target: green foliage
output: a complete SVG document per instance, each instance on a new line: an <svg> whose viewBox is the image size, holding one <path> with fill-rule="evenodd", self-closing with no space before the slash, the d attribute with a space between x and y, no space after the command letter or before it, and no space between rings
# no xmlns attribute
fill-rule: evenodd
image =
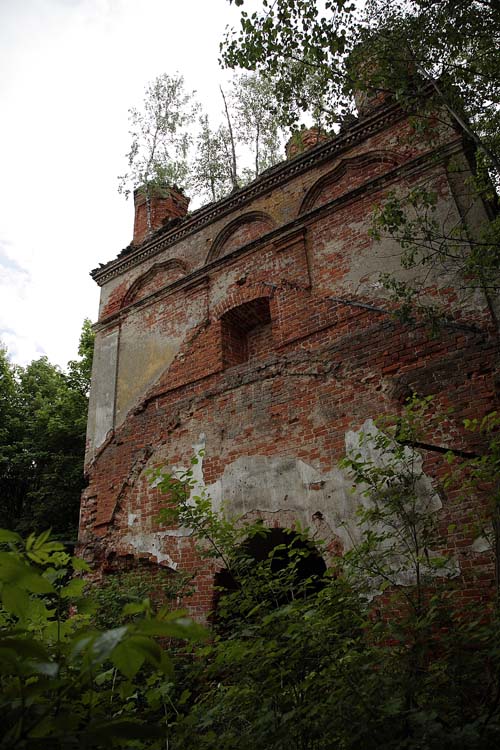
<svg viewBox="0 0 500 750"><path fill-rule="evenodd" d="M225 196L233 189L249 182L280 160L283 136L281 124L276 112L275 81L256 73L234 76L227 94L221 89L223 99L225 123L218 126L215 131L210 128L207 115L201 116L195 158L190 167L190 186L201 193L201 197L216 200Z"/></svg>
<svg viewBox="0 0 500 750"><path fill-rule="evenodd" d="M479 456L469 459L466 463L467 478L464 486L464 478L462 473L461 483L465 491L469 491L483 487L490 489L493 502L491 507L492 511L496 506L500 506L500 414L496 411L487 414L481 419L476 418L463 420L466 430L479 436L481 445L483 449Z"/></svg>
<svg viewBox="0 0 500 750"><path fill-rule="evenodd" d="M0 431L0 523L24 533L43 529L50 525L59 537L75 538L79 509L79 498L84 485L83 473L87 412L93 349L93 333L88 319L84 324L80 341L79 359L69 363L67 375L43 357L22 368L10 364L5 353L0 352L0 408L2 417Z"/></svg>
<svg viewBox="0 0 500 750"><path fill-rule="evenodd" d="M139 615L132 621L101 632L88 625L89 600L83 595L85 581L73 574L88 570L84 562L67 554L62 544L51 539L48 531L36 537L33 533L24 541L14 532L0 530L0 594L2 607L0 611L0 700L2 719L0 746L5 748L132 747L164 747L161 743L166 731L165 715L158 714L172 683L172 662L157 640L167 638L196 640L204 637L203 629L186 619L182 612L169 612L165 606L153 617L148 600L124 607L123 613ZM149 712L155 715L155 723L147 721ZM79 612L68 617L69 608Z"/></svg>
<svg viewBox="0 0 500 750"><path fill-rule="evenodd" d="M476 513L474 525L477 536L483 539L494 553L497 595L497 602L500 606L500 414L496 411L484 415L482 419L465 419L464 428L475 436L479 451L477 455L465 459L459 458L450 452L448 456L450 471L445 483L446 488L459 488L460 497L464 499L472 495L481 498L484 502L483 510Z"/></svg>
<svg viewBox="0 0 500 750"><path fill-rule="evenodd" d="M137 614L133 609L138 605L140 612L143 600L148 599L153 612L161 605L183 599L191 593L190 584L192 576L160 569L153 572L149 567L137 567L129 570L107 574L99 581L89 588L88 594L96 604L96 609L92 616L92 620L95 626L100 629L113 627L121 619L124 608L128 604L134 605L127 610L131 616Z"/></svg>
<svg viewBox="0 0 500 750"><path fill-rule="evenodd" d="M245 10L243 1L234 3L242 7L239 31L229 31L221 48L222 61L228 67L262 71L265 75L279 76L276 91L281 110L281 118L296 123L299 112L313 109L320 102L327 126L342 119L351 109L350 95L354 89L372 95L382 92L389 94L423 118L443 108L470 135L491 166L498 170L499 66L497 51L500 35L500 16L495 2L414 0L410 2L387 0L370 0L361 8L344 0L327 0L323 3L300 0L263 0L261 8L250 13ZM307 93L312 77L318 94L313 100Z"/></svg>
<svg viewBox="0 0 500 750"><path fill-rule="evenodd" d="M130 132L132 139L131 149L127 156L130 171L121 178L119 189L127 198L132 189L143 188L147 191L156 187L160 188L166 185L183 184L187 174L187 155L190 139L187 128L195 116L197 105L193 103L194 92L185 92L183 77L177 74L171 76L165 73L159 76L146 87L142 111L134 107L129 110Z"/></svg>
<svg viewBox="0 0 500 750"><path fill-rule="evenodd" d="M367 4L367 27L364 33L365 40L370 44L372 59L379 61L378 82L406 104L411 104L419 116L427 116L432 110L444 112L472 139L491 168L499 175L499 135L500 67L497 52L500 35L500 16L497 3L479 0L471 2L445 0L439 3L432 0L416 0L410 3L375 0ZM432 93L430 100L425 104L422 84L431 86Z"/></svg>
<svg viewBox="0 0 500 750"><path fill-rule="evenodd" d="M261 9L247 14L243 2L234 3L242 7L240 30L229 32L221 49L224 65L260 71L263 75L280 78L275 87L280 120L294 125L305 111L326 127L343 120L352 110L352 92L374 104L379 94L398 102L410 115L414 139L435 146L442 139L462 132L474 151L473 179L462 181L461 216L443 216L435 193L424 184L405 193L391 193L374 215L372 236L379 239L384 235L398 241L402 248L402 267L417 273L382 275L382 281L398 304L400 317L407 321L424 317L435 331L445 316L446 294L436 300L429 297L445 277L444 288L452 288L463 306L481 290L497 332L499 324L494 301L500 289L500 243L497 194L500 178L500 14L497 3L484 0L435 1L431 0L369 0L360 9L353 3L336 0L319 3L306 0L280 0L262 3ZM473 213L489 203L488 214L480 227ZM450 173L458 168L449 164Z"/></svg>
<svg viewBox="0 0 500 750"><path fill-rule="evenodd" d="M254 179L266 169L280 161L281 131L276 113L275 81L260 75L253 73L239 75L233 79L231 97L236 129L237 140L250 149L254 162L253 167L246 170L242 176L245 183Z"/></svg>
<svg viewBox="0 0 500 750"><path fill-rule="evenodd" d="M362 492L365 501L358 509L358 540L353 538L353 547L346 555L346 561L355 572L357 581L367 576L368 589L382 592L389 587L400 586L400 593L418 617L423 612L425 587L433 583L436 576L453 576L456 572L450 561L435 552L442 544L437 532L436 513L441 504L423 471L421 458L413 446L421 438L423 429L429 429L431 398L421 399L413 396L407 404L401 417L396 420L385 418L383 431L376 428L360 434L358 445L351 449L342 464L352 477L355 487Z"/></svg>
<svg viewBox="0 0 500 750"><path fill-rule="evenodd" d="M80 336L78 351L79 360L70 360L68 363L68 383L72 389L80 391L86 397L88 397L90 389L95 336L90 319L86 318L83 323L82 330Z"/></svg>
<svg viewBox="0 0 500 750"><path fill-rule="evenodd" d="M433 503L433 488L426 484L421 461L416 448L429 432L440 427L444 417L434 412L431 397L421 399L413 395L399 418L388 417L380 422L382 429L360 435L359 451L351 451L343 463L366 499L359 511L359 536L345 557L346 568L355 574L356 582L364 578L366 589L383 597L376 602L383 619L371 629L371 635L392 645L386 655L392 673L389 679L392 684L401 736L393 735L394 747L476 748L493 747L499 738L500 718L497 702L500 675L497 642L499 629L498 610L484 602L470 606L461 601L460 584L453 585L457 572L452 560L438 551L444 546L438 532L436 512L441 503ZM497 461L474 459L467 462L471 481L469 490L478 491L474 465L482 466L491 483L498 480L498 449L493 448ZM494 413L483 420L483 428L493 430L498 423Z"/></svg>
<svg viewBox="0 0 500 750"><path fill-rule="evenodd" d="M206 491L204 486L198 486L194 474L194 468L204 456L201 450L198 455L192 458L190 468L186 470L181 470L174 475L166 472L159 467L150 471L150 478L153 484L159 491L168 496L168 505L161 510L158 520L168 524L173 523L193 530L196 539L201 546L199 551L208 556L219 558L228 566L230 553L243 537L234 524L212 509L212 502Z"/></svg>
<svg viewBox="0 0 500 750"><path fill-rule="evenodd" d="M191 185L204 200L213 201L221 199L230 192L232 187L231 172L231 161L229 135L226 128L221 125L215 130L211 130L207 114L200 118L200 128L196 142L196 155L192 166Z"/></svg>
<svg viewBox="0 0 500 750"><path fill-rule="evenodd" d="M277 748L375 747L361 718L364 712L363 697L374 683L369 667L375 667L371 648L363 638L363 612L358 600L341 580L333 580L316 596L294 599L278 606L269 599L264 604L251 584L253 573L249 570L242 580L244 592L253 589L258 615L251 616L241 609L236 594L225 605L225 618L231 626L225 637L218 637L206 654L206 668L192 686L194 702L177 720L175 747L192 748L252 748L256 747ZM271 583L277 591L284 585L274 577ZM353 741L345 746L348 735L348 726Z"/></svg>
<svg viewBox="0 0 500 750"><path fill-rule="evenodd" d="M196 115L199 106L193 102L194 92L185 92L183 77L177 74L171 75L163 73L146 87L142 110L134 107L129 110L130 135L132 139L130 151L127 155L129 172L119 177L119 191L127 198L133 190L138 189L145 191L148 229L152 230L151 217L151 199L153 195L169 187L185 184L188 177L188 150L191 143L191 136L188 129Z"/></svg>
<svg viewBox="0 0 500 750"><path fill-rule="evenodd" d="M322 114L326 125L331 125L348 112L351 107L344 94L346 80L344 59L347 48L355 37L358 26L354 13L355 5L341 0L327 0L321 6L308 0L279 0L275 2L262 2L262 9L249 13L242 8L239 32L233 31L229 32L221 49L222 62L228 67L259 71L276 79L275 91L280 109L280 120L289 125L295 124L303 112L312 111L316 123ZM242 1L235 4L243 6ZM339 114L333 110L338 107Z"/></svg>

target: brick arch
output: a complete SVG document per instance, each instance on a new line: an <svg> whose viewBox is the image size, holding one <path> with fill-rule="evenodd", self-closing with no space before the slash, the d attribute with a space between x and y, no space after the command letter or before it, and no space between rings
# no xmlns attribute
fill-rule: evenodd
<svg viewBox="0 0 500 750"><path fill-rule="evenodd" d="M262 523L263 527L268 529L268 533L261 535L250 535L238 545L239 549L244 551L245 557L249 557L258 563L268 559L272 550L279 552L282 545L294 542L301 548L309 552L308 556L302 556L295 560L295 583L301 581L309 585L309 594L317 593L323 586L327 579L325 577L328 567L323 552L312 539L304 540L299 530L273 523L272 525ZM214 588L212 609L213 615L213 621L217 622L217 606L220 599L221 589L229 592L237 590L238 584L229 569L219 565L214 571L213 580ZM270 561L270 570L273 575L277 575L291 560L289 556L279 558L275 558ZM312 584L310 576L316 576L316 581Z"/></svg>
<svg viewBox="0 0 500 750"><path fill-rule="evenodd" d="M317 541L321 541L322 555L327 565L331 565L336 558L343 556L344 552L344 546L342 541L338 535L325 520L320 513L311 513L311 519L308 525L309 529L309 538L314 545ZM281 528L294 530L297 526L297 520L294 511L284 509L277 512L260 509L256 510L251 510L241 516L238 523L240 523L261 521L267 528Z"/></svg>
<svg viewBox="0 0 500 750"><path fill-rule="evenodd" d="M220 257L261 237L274 229L276 225L275 222L269 214L259 211L253 211L238 217L232 221L222 229L215 239L206 259L206 263L210 263Z"/></svg>
<svg viewBox="0 0 500 750"><path fill-rule="evenodd" d="M135 280L129 288L123 298L121 306L122 308L130 304L138 299L143 298L156 291L181 278L187 274L189 269L183 261L174 258L154 265L147 271Z"/></svg>
<svg viewBox="0 0 500 750"><path fill-rule="evenodd" d="M379 150L365 153L349 159L344 159L331 171L317 180L307 192L300 206L299 215L306 213L316 206L324 204L349 192L355 188L401 164L402 160L400 155L390 151ZM348 173L351 173L349 181L342 181Z"/></svg>
<svg viewBox="0 0 500 750"><path fill-rule="evenodd" d="M226 313L232 309L259 298L273 299L275 288L273 284L262 282L258 282L243 288L240 288L234 291L221 302L214 307L211 316L213 320L218 320Z"/></svg>

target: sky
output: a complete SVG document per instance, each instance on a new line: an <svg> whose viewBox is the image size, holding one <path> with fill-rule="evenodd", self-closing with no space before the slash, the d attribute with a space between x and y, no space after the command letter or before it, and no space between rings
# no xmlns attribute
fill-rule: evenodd
<svg viewBox="0 0 500 750"><path fill-rule="evenodd" d="M43 355L62 367L76 355L83 318L97 319L99 289L88 273L101 262L107 262L132 241L133 204L117 193L118 176L126 171L129 146L128 108L141 105L146 85L161 73L180 73L210 114L220 109L219 83L229 78L218 66L219 45L227 25L237 25L239 13L227 0L20 0L0 0L0 338L13 362L23 365Z"/></svg>

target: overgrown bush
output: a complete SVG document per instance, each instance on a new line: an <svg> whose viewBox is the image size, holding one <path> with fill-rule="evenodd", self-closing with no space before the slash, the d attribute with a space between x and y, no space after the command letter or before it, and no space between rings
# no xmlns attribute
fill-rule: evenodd
<svg viewBox="0 0 500 750"><path fill-rule="evenodd" d="M131 603L123 607L123 616L138 615L133 621L107 630L97 630L89 624L89 614L96 605L83 596L85 581L73 575L87 569L85 562L67 555L62 544L51 540L48 531L23 541L17 533L1 530L0 535L0 597L0 677L1 747L10 749L124 747L161 747L168 728L166 705L172 687L173 669L170 657L159 643L158 638L194 639L204 636L204 630L184 617L182 612L169 612L165 607L153 616L149 600ZM74 607L79 614L67 615Z"/></svg>
<svg viewBox="0 0 500 750"><path fill-rule="evenodd" d="M158 611L163 605L176 603L181 599L185 600L192 591L191 585L192 576L161 569L153 571L151 567L139 567L113 572L106 575L96 583L88 587L87 595L92 598L95 606L92 616L92 623L96 628L104 629L113 627L123 619L123 610L126 605L134 602L139 604L148 598L153 612Z"/></svg>
<svg viewBox="0 0 500 750"><path fill-rule="evenodd" d="M83 596L85 563L66 554L62 545L45 534L23 540L13 532L1 531L0 570L0 699L2 748L141 748L179 750L283 750L487 750L497 748L500 740L500 627L495 603L464 607L449 559L432 551L438 540L435 509L425 496L421 461L415 451L421 429L427 425L430 400L413 399L397 421L364 432L343 463L364 496L352 549L325 574L303 562L319 553L303 529L284 530L278 545L262 544L267 554L255 556L255 541L270 542L272 532L259 523L234 523L214 511L204 491L197 493L192 468L179 477L156 472L155 484L165 491L167 508L162 516L192 529L202 555L216 558L230 576L231 586L221 589L211 640L200 644L201 628L163 606L156 613L140 574L130 579L127 593L134 598L122 607L119 577L110 579L98 605L111 628L98 631L88 620L97 603ZM488 468L496 466L497 444L492 419L488 419L489 458L461 466L474 485L488 475L491 486L497 487ZM164 646L179 638L174 648Z"/></svg>

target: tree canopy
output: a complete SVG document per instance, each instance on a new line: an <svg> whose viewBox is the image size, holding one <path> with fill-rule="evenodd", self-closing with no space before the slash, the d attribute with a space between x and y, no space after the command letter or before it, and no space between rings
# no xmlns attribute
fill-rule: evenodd
<svg viewBox="0 0 500 750"><path fill-rule="evenodd" d="M292 123L297 121L300 112L311 110L320 103L309 98L307 91L312 76L321 95L321 108L325 121L332 124L339 121L352 107L352 90L360 87L374 91L383 90L407 105L422 107L422 85L432 88L431 108L437 103L447 110L452 120L464 128L480 149L491 168L499 172L500 78L500 6L497 0L414 0L410 1L368 0L361 9L347 0L327 0L323 3L294 0L263 1L261 10L246 13L244 0L228 0L242 7L240 28L229 32L221 48L222 61L227 66L260 71L268 75L279 75L280 80L276 90L282 117Z"/></svg>
<svg viewBox="0 0 500 750"><path fill-rule="evenodd" d="M0 349L0 524L25 533L51 527L58 536L71 539L76 538L79 510L80 495L84 485L83 472L88 401L94 337L90 322L86 320L83 325L78 352L80 359L68 362L68 372L63 372L44 356L24 367L15 366L9 362L5 349Z"/></svg>

